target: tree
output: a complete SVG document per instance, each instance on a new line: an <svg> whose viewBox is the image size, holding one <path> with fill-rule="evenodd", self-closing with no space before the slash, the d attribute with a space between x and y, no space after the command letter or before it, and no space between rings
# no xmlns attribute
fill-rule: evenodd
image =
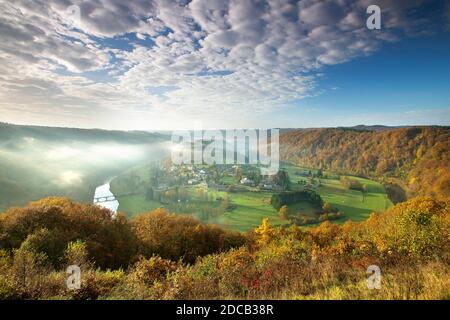
<svg viewBox="0 0 450 320"><path fill-rule="evenodd" d="M288 207L287 205L283 205L279 210L279 216L284 219L287 219L288 217Z"/></svg>
<svg viewBox="0 0 450 320"><path fill-rule="evenodd" d="M322 210L323 208L324 213L328 213L332 212L332 208L330 204L328 203L330 202L325 202L323 205Z"/></svg>
<svg viewBox="0 0 450 320"><path fill-rule="evenodd" d="M47 259L47 257L44 253L36 252L26 244L24 243L20 248L13 251L13 263L11 269L16 289L20 291L20 295L24 298L32 299L38 297L40 293L44 291L45 281L45 276L51 271L51 267Z"/></svg>
<svg viewBox="0 0 450 320"><path fill-rule="evenodd" d="M82 270L87 269L92 266L89 261L87 247L86 242L79 240L69 243L64 253L64 259L67 265L75 265L79 266Z"/></svg>
<svg viewBox="0 0 450 320"><path fill-rule="evenodd" d="M363 184L361 190L363 197L363 203L365 200L365 198L368 191L368 187L367 184Z"/></svg>
<svg viewBox="0 0 450 320"><path fill-rule="evenodd" d="M138 262L135 263L128 276L127 280L134 283L138 283L142 284L146 286L151 286L155 281L164 279L167 273L176 269L176 264L169 260L163 259L158 256L154 256L148 259L141 257Z"/></svg>
<svg viewBox="0 0 450 320"><path fill-rule="evenodd" d="M427 127L421 128L402 128L393 130L353 131L346 129L320 129L308 131L293 131L285 134L281 137L280 150L280 157L289 162L296 163L301 166L325 168L356 176L380 176L399 179L408 197L421 196L431 196L441 199L447 197L450 193L450 186L448 182L450 175L448 161L450 149L448 148L449 134L448 128ZM415 178L414 185L407 185L411 178Z"/></svg>
<svg viewBox="0 0 450 320"><path fill-rule="evenodd" d="M269 218L264 218L261 225L255 229L255 233L259 236L257 242L258 244L262 246L268 244L268 243L273 236L274 235L274 231L272 227L269 222Z"/></svg>
<svg viewBox="0 0 450 320"><path fill-rule="evenodd" d="M287 171L283 170L279 170L275 177L275 182L279 185L285 190L288 190L290 185L290 179Z"/></svg>
<svg viewBox="0 0 450 320"><path fill-rule="evenodd" d="M237 181L241 181L243 177L241 168L239 167L241 166L237 166L235 172L235 177Z"/></svg>
<svg viewBox="0 0 450 320"><path fill-rule="evenodd" d="M228 249L235 246L241 246L244 242L244 238L241 234L234 232L221 230L217 227L202 224L191 216L171 214L163 209L158 209L149 213L136 216L130 223L132 229L138 240L139 246L138 254L142 255L147 258L149 258L156 254L162 258L174 261L181 259L185 262L192 263L200 256L201 256Z"/></svg>
<svg viewBox="0 0 450 320"><path fill-rule="evenodd" d="M323 176L323 170L320 168L317 172L317 176L318 178L322 178Z"/></svg>
<svg viewBox="0 0 450 320"><path fill-rule="evenodd" d="M153 188L151 187L147 187L146 194L146 199L149 200L153 200Z"/></svg>
<svg viewBox="0 0 450 320"><path fill-rule="evenodd" d="M136 239L123 215L118 214L116 219L112 219L110 210L91 204L79 204L64 198L52 197L35 202L24 208L14 208L0 215L0 228L2 232L0 239L0 248L16 249L25 244L34 251L40 253L45 253L48 259L56 268L69 243L80 239L86 243L89 256L99 268L109 268L113 269L127 266L136 251Z"/></svg>

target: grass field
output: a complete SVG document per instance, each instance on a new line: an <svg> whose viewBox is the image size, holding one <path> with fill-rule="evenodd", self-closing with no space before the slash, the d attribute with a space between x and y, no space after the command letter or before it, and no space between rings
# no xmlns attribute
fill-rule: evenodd
<svg viewBox="0 0 450 320"><path fill-rule="evenodd" d="M325 172L326 178L320 178L321 186L316 189L324 200L330 203L332 207L337 208L344 216L335 222L341 223L347 220L361 221L367 218L372 212L383 211L392 206L391 202L388 198L383 186L377 182L362 178L353 177L369 188L363 200L363 194L359 191L349 190L342 185L337 174ZM225 228L240 231L247 231L260 225L263 218L268 217L272 225L279 225L288 224L287 220L280 218L277 211L273 208L269 201L273 193L268 192L253 192L248 187L246 191L239 191L235 193L208 191L208 193L221 198L229 197L231 209L224 212L221 216L214 218L214 222ZM148 201L144 195L119 196L119 211L125 212L127 216L131 217L139 213L153 210L164 205L156 201ZM302 202L289 206L289 213L314 216L317 209L308 203ZM310 170L309 168L303 168L283 163L282 168L288 171L291 182L294 189L298 186L297 181L309 179L295 174L297 171ZM197 199L197 187L189 187L188 192L191 203L197 202L199 210L208 204ZM133 174L138 175L145 179L148 171L142 168L132 170ZM119 191L121 185L120 181L113 181L112 185ZM234 178L229 177L227 182L231 183ZM167 209L177 207L170 204ZM218 205L211 203L209 205L213 207ZM310 169L313 173L318 170Z"/></svg>
<svg viewBox="0 0 450 320"><path fill-rule="evenodd" d="M288 214L291 215L296 215L300 213L307 216L316 217L316 212L319 210L315 206L308 202L301 202L288 206Z"/></svg>
<svg viewBox="0 0 450 320"><path fill-rule="evenodd" d="M132 195L128 196L120 196L116 198L119 202L119 211L124 212L128 218L132 217L137 214L140 213L151 211L162 206L163 205L159 202L145 199L144 195Z"/></svg>
<svg viewBox="0 0 450 320"><path fill-rule="evenodd" d="M237 193L230 193L229 196L231 201L230 201L234 208L233 210L224 214L219 221L224 227L235 230L246 231L256 227L261 224L262 219L266 217L270 219L271 224L276 225L285 224L289 221L280 218L277 212L269 202L272 194L264 192L241 192Z"/></svg>
<svg viewBox="0 0 450 320"><path fill-rule="evenodd" d="M347 220L361 221L367 219L372 212L383 211L389 208L393 205L389 199L382 185L375 181L357 177L351 177L357 180L362 184L367 184L368 191L364 198L360 191L353 190L349 190L343 186L336 175L325 173L333 178L331 179L321 178L321 185L317 190L323 200L329 202L332 207L336 208L345 215L336 222L343 222ZM295 184L300 180L306 180L307 178L301 176L295 175L295 172L303 169L308 170L310 169L298 167L293 165L284 164L283 167L288 171L291 182ZM311 170L313 173L317 170Z"/></svg>

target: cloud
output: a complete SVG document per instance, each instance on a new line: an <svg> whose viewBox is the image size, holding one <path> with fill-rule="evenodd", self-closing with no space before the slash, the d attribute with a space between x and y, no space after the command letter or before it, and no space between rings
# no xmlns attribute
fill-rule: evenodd
<svg viewBox="0 0 450 320"><path fill-rule="evenodd" d="M222 0L158 0L150 1L94 0L90 1L76 0L19 0L12 3L0 3L0 87L1 107L10 111L25 110L30 118L41 119L44 114L59 114L59 121L67 114L79 118L96 117L109 109L118 114L150 120L157 116L180 122L186 119L201 119L217 123L225 120L244 119L280 108L317 93L315 89L319 76L325 66L346 62L356 57L373 54L384 41L394 41L415 29L422 21L415 22L413 27L408 19L409 12L421 7L422 1L362 1ZM371 32L365 28L366 7L377 2L383 9L384 29L380 32ZM67 7L75 5L80 8L80 19L74 19ZM160 94L151 88L168 87L175 89Z"/></svg>

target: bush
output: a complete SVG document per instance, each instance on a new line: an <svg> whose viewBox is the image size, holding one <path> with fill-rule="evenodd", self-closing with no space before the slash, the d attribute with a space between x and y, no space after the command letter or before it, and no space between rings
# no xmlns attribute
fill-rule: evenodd
<svg viewBox="0 0 450 320"><path fill-rule="evenodd" d="M52 270L45 254L35 252L27 246L25 242L19 249L15 249L13 253L13 261L11 267L11 279L21 298L28 299L36 299L42 296L46 296L42 293L47 289L45 278Z"/></svg>
<svg viewBox="0 0 450 320"><path fill-rule="evenodd" d="M163 209L158 209L148 214L143 214L134 218L131 222L132 229L138 239L139 247L139 253L145 257L149 258L154 255L158 255L165 259L169 259L175 261L181 259L186 262L193 263L198 256L203 256L208 254L227 250L233 247L239 246L245 243L245 238L240 233L225 231L215 226L204 225L192 217L180 215L170 214Z"/></svg>
<svg viewBox="0 0 450 320"><path fill-rule="evenodd" d="M142 258L133 266L128 275L127 280L132 282L141 284L147 286L151 286L156 281L164 279L167 274L168 273L176 270L176 264L169 260L163 259L155 255L153 258L147 259Z"/></svg>
<svg viewBox="0 0 450 320"><path fill-rule="evenodd" d="M124 281L125 277L125 273L121 270L117 270L113 271L109 270L104 271L96 270L82 270L81 279L81 288L70 293L73 299L80 300L93 300L101 298L106 298L112 293L116 286L118 286Z"/></svg>
<svg viewBox="0 0 450 320"><path fill-rule="evenodd" d="M449 202L426 199L413 199L397 205L384 213L374 214L364 222L347 222L343 226L326 221L312 228L270 226L268 219L264 219L262 225L245 236L224 231L216 227L202 225L191 217L175 216L159 210L133 220L130 230L136 233L140 250L147 253L159 252L176 259L181 258L186 261L176 263L160 256L141 257L125 271L94 269L95 260L89 261L89 243L79 240L70 242L64 250L59 268L55 270L44 251L54 254L51 238L53 225L35 222L23 225L23 229L13 229L9 226L2 231L2 243L16 243L12 235L27 234L19 248L11 250L0 249L0 299L368 299L449 299L448 289L450 284L448 234L450 225ZM81 289L69 292L66 286L65 263L82 265ZM367 290L367 267L373 264L382 266L383 277L381 290ZM108 228L115 228L114 224L106 223ZM28 228L34 232L24 232ZM22 225L16 221L13 225Z"/></svg>
<svg viewBox="0 0 450 320"><path fill-rule="evenodd" d="M112 219L110 211L91 204L79 204L63 198L49 198L35 202L24 208L13 208L0 216L0 229L2 233L0 240L0 247L8 249L18 249L25 240L29 247L36 251L45 253L56 268L62 256L69 243L80 239L85 242L89 256L100 268L113 268L126 267L136 252L136 240L125 218L119 215L116 219Z"/></svg>

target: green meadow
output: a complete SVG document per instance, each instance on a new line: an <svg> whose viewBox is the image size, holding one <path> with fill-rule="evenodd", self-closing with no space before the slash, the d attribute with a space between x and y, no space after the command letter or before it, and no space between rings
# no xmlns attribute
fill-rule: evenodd
<svg viewBox="0 0 450 320"><path fill-rule="evenodd" d="M366 219L372 212L383 211L393 205L388 198L383 186L377 182L367 179L356 177L351 177L368 186L364 198L362 192L348 189L341 184L338 175L330 172L324 172L325 177L320 179L321 184L316 191L320 194L324 201L329 202L332 207L338 209L344 216L334 222L341 223L348 220L359 221ZM272 225L279 225L288 224L287 220L281 218L270 203L272 192L254 191L249 191L253 188L243 188L245 189L233 192L206 190L203 191L213 198L229 198L230 208L218 216L206 219L197 214L193 214L206 222L215 223L227 229L242 231L247 231L260 225L263 218L267 217ZM157 201L145 199L145 194L141 194L127 195L118 197L120 205L118 210L123 212L129 217L161 207L165 207L179 213L184 213L182 205L165 205ZM186 188L190 203L191 211L193 204L200 211L206 207L219 207L219 202L215 201L210 202L199 199L197 195L199 187L190 186ZM298 181L309 179L295 173L299 171L307 171L316 172L316 170L283 163L282 168L288 172L293 190L300 188ZM317 209L307 202L302 202L289 206L289 213L314 216ZM137 168L131 172L145 180L147 171L142 168ZM113 191L119 190L121 176L111 183ZM235 182L233 177L226 177L228 185Z"/></svg>

